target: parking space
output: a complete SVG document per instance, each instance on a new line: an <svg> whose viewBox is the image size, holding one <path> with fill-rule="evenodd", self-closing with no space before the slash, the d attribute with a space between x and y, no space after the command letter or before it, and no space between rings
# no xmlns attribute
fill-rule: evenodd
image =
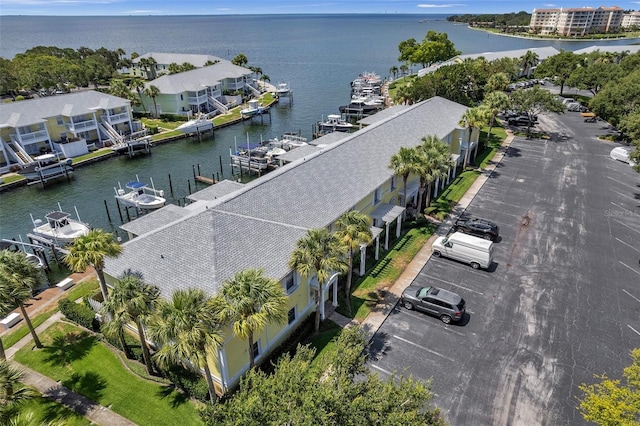
<svg viewBox="0 0 640 426"><path fill-rule="evenodd" d="M531 140L516 138L500 164L468 207L466 213L490 219L500 226L500 237L495 244L494 263L488 271L474 270L467 265L447 259L430 258L414 282L439 287L459 293L467 301L467 315L460 324L445 325L435 317L397 307L375 335L372 344L372 369L384 376L394 371L406 371L421 379L433 378L435 401L451 424L542 424L565 425L585 424L577 410L580 383L593 381L593 375L605 373L615 378L631 362L630 350L640 346L640 219L640 176L627 164L611 160L608 154L615 144L598 140L596 136L610 130L606 122L586 123L577 113L541 117L539 125L553 136L548 140Z"/></svg>

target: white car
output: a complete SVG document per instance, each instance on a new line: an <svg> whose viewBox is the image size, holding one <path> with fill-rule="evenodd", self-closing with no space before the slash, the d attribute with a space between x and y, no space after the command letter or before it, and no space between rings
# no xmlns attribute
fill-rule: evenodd
<svg viewBox="0 0 640 426"><path fill-rule="evenodd" d="M615 147L610 153L610 157L615 160L621 161L630 165L634 167L635 163L632 159L631 161L630 155L633 149L630 147Z"/></svg>

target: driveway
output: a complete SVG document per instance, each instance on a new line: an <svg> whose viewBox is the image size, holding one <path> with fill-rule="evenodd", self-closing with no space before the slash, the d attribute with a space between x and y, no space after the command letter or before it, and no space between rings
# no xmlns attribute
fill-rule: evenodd
<svg viewBox="0 0 640 426"><path fill-rule="evenodd" d="M594 382L593 375L606 373L611 377L620 377L622 369L631 363L630 350L640 346L640 265L640 177L629 165L609 159L609 151L618 144L599 141L596 136L610 131L605 122L585 123L577 112L541 117L539 127L553 135L549 141L515 138L502 161L467 208L468 213L488 218L500 226L501 236L495 247L494 266L488 271L478 271L449 259L431 258L415 279L416 283L438 286L460 293L467 301L468 316L458 325L444 325L437 318L396 307L373 337L370 367L386 378L393 372L405 372L421 379L432 379L432 389L436 395L434 402L452 425L567 425L586 424L577 410L580 384Z"/></svg>

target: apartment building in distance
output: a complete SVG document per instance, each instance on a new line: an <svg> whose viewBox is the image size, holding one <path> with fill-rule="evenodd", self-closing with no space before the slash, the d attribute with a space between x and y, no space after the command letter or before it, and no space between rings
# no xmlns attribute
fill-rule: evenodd
<svg viewBox="0 0 640 426"><path fill-rule="evenodd" d="M632 12L625 13L623 16L621 26L624 28L630 28L634 27L636 28L640 28L640 11L630 11Z"/></svg>
<svg viewBox="0 0 640 426"><path fill-rule="evenodd" d="M548 34L556 34L562 36L582 36L594 33L600 33L617 32L622 25L624 10L616 6L606 7L602 6L597 8L588 7L574 8L534 9L529 26L531 32L543 35Z"/></svg>

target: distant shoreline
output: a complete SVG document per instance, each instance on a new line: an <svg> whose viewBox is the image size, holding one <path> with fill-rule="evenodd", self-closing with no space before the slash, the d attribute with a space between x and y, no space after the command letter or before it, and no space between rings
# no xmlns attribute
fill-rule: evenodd
<svg viewBox="0 0 640 426"><path fill-rule="evenodd" d="M636 40L640 43L640 37L634 37L630 38L624 37L617 38L597 39L592 38L586 39L565 38L561 37L555 38L527 36L499 33L492 32L478 27L473 27L467 24L467 28L473 30L482 31L488 34L509 37L529 40L550 41L583 42L606 42L611 41L611 42L623 40Z"/></svg>

